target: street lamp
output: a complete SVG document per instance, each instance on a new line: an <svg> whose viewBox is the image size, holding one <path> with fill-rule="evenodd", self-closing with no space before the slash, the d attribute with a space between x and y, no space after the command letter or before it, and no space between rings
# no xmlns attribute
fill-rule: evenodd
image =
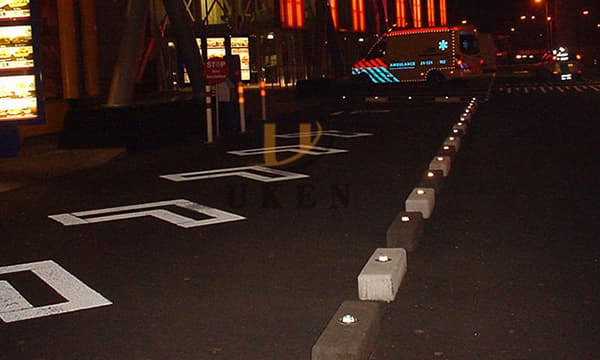
<svg viewBox="0 0 600 360"><path fill-rule="evenodd" d="M552 44L553 30L552 22L553 20L550 14L549 8L549 4L550 0L535 0L533 1L537 4L544 3L544 7L546 24L546 29L548 45L549 48L552 48Z"/></svg>

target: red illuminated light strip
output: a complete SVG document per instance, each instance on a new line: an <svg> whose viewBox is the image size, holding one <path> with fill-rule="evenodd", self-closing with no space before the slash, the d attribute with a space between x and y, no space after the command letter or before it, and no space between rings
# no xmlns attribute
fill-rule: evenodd
<svg viewBox="0 0 600 360"><path fill-rule="evenodd" d="M358 21L357 2L360 0L353 0L351 1L352 17L352 23L353 29L354 31L358 31Z"/></svg>
<svg viewBox="0 0 600 360"><path fill-rule="evenodd" d="M363 32L366 30L365 17L364 0L358 0L359 6L359 31Z"/></svg>
<svg viewBox="0 0 600 360"><path fill-rule="evenodd" d="M304 28L304 13L303 0L295 0L296 29L297 28Z"/></svg>
<svg viewBox="0 0 600 360"><path fill-rule="evenodd" d="M446 8L446 0L441 0L439 1L440 13L440 25L445 26L443 25L447 25Z"/></svg>
<svg viewBox="0 0 600 360"><path fill-rule="evenodd" d="M280 18L282 27L287 28L304 28L304 13L303 0L280 0Z"/></svg>
<svg viewBox="0 0 600 360"><path fill-rule="evenodd" d="M396 25L400 27L407 27L406 9L405 0L396 0Z"/></svg>
<svg viewBox="0 0 600 360"><path fill-rule="evenodd" d="M428 26L431 27L435 26L435 1L433 0L427 0L427 10L428 14L427 18L428 22Z"/></svg>
<svg viewBox="0 0 600 360"><path fill-rule="evenodd" d="M413 0L413 4L412 2L413 8L413 23L414 27L419 28L417 27L422 27L421 8L421 0Z"/></svg>
<svg viewBox="0 0 600 360"><path fill-rule="evenodd" d="M329 4L330 6L333 23L335 29L338 29L338 23L337 4L337 0L329 0Z"/></svg>
<svg viewBox="0 0 600 360"><path fill-rule="evenodd" d="M434 27L432 28L409 29L391 30L384 34L385 37L405 35L409 34L422 33L444 32L448 32L454 30L459 30L459 27Z"/></svg>
<svg viewBox="0 0 600 360"><path fill-rule="evenodd" d="M287 27L292 28L294 27L293 8L292 0L285 0L286 2L286 23Z"/></svg>
<svg viewBox="0 0 600 360"><path fill-rule="evenodd" d="M287 24L286 19L286 12L285 10L286 0L279 0L280 14L280 21L282 26L284 26Z"/></svg>
<svg viewBox="0 0 600 360"><path fill-rule="evenodd" d="M366 29L365 21L364 0L352 0L351 7L352 5L352 21L353 31L358 32L364 32Z"/></svg>

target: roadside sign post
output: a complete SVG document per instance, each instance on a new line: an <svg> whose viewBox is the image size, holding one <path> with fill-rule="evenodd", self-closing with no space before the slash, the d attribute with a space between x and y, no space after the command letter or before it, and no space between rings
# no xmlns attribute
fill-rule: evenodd
<svg viewBox="0 0 600 360"><path fill-rule="evenodd" d="M265 79L261 79L259 83L260 90L261 104L261 119L266 122L266 83Z"/></svg>
<svg viewBox="0 0 600 360"><path fill-rule="evenodd" d="M207 139L207 143L212 143L213 141L212 117L212 92L211 85L207 85L205 86L206 108L206 123Z"/></svg>
<svg viewBox="0 0 600 360"><path fill-rule="evenodd" d="M213 140L212 107L211 101L212 93L212 85L217 85L225 81L229 74L229 67L226 61L222 58L211 58L207 60L204 69L204 75L207 83L206 90L206 105L207 117L206 121L207 133L207 142L211 143ZM216 103L217 125L217 132L219 135L219 111L218 94L217 96Z"/></svg>
<svg viewBox="0 0 600 360"><path fill-rule="evenodd" d="M246 131L245 109L244 87L242 82L241 81L237 83L238 101L239 105L240 121L240 129L241 133L245 133Z"/></svg>

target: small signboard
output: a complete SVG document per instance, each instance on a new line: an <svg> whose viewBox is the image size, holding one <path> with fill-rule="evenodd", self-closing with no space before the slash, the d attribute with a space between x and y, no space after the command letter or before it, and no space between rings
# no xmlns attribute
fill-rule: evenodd
<svg viewBox="0 0 600 360"><path fill-rule="evenodd" d="M212 85L220 83L226 80L229 73L229 68L226 61L222 58L211 58L206 61L204 69L204 73L207 83Z"/></svg>

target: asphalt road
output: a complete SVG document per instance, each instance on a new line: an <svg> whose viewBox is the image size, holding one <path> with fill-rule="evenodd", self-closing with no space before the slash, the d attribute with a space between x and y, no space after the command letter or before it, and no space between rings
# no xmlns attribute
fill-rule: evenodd
<svg viewBox="0 0 600 360"><path fill-rule="evenodd" d="M436 200L437 212L427 228L423 246L409 258L409 271L399 295L389 308L374 359L597 359L600 355L599 306L600 246L598 242L598 182L600 173L594 164L599 148L600 126L596 119L599 108L597 92L572 93L499 95L480 108L466 146L455 162L443 194Z"/></svg>
<svg viewBox="0 0 600 360"><path fill-rule="evenodd" d="M5 309L51 307L37 318L0 323L0 359L309 359L312 346L341 302L357 298L356 276L375 248L385 246L385 232L465 106L465 99L475 94L484 99L488 87L484 85L447 91L465 95L460 102L436 102L419 88L411 100L404 92L385 103L366 103L359 97L275 119L278 134L298 131L298 124L319 122L325 129L356 133L350 138L323 136L317 146L342 152L304 157L278 169L310 177L266 183L238 176L176 182L160 177L169 174L257 165L263 161L262 156L237 156L226 152L263 147L261 132L211 145L189 143L134 153L103 166L0 194L0 232L3 247L0 263L0 291ZM600 253L597 243L597 193L594 154L599 91L528 95L496 91L481 105L439 198L420 248L409 256L409 270L397 298L387 309L373 359L540 359L593 359L598 355L598 284ZM86 309L46 316L67 299L51 289L50 283L90 306ZM190 222L220 217L193 202L245 218L206 226L192 226ZM48 216L72 223L108 215L108 209L120 219L66 226ZM139 217L125 219L124 213L154 210ZM294 145L299 140L278 138L277 144ZM156 203L179 199L189 201L162 205ZM138 204L142 209L113 209ZM23 269L8 266L35 263ZM294 154L280 153L279 161ZM172 213L189 218L183 222Z"/></svg>

